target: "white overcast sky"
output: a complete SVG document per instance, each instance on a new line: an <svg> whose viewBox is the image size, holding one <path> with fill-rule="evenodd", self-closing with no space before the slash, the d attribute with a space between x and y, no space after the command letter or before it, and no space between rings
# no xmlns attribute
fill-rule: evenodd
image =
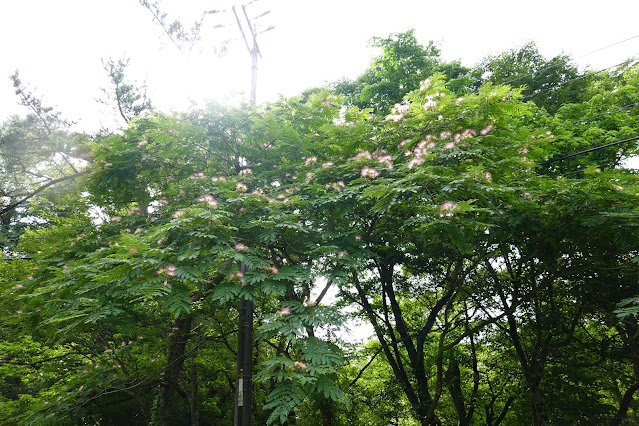
<svg viewBox="0 0 639 426"><path fill-rule="evenodd" d="M369 38L415 29L418 40L425 44L431 39L438 43L446 60L460 59L464 65L471 66L485 56L535 41L546 56L564 52L572 55L581 67L605 68L639 55L639 37L593 54L589 52L638 35L639 2L634 0L583 1L553 0L522 1L460 0L456 1L400 0L395 2L371 0L260 0L246 6L251 17L268 10L272 12L257 21L258 30L273 25L275 29L259 36L263 57L259 62L258 85L258 102L275 100L279 94L291 97L303 90L345 77L353 78L363 72L376 52L367 46ZM250 79L250 59L231 13L209 14L204 23L204 39L187 55L180 54L152 20L150 13L135 0L3 0L0 4L0 123L13 114L27 113L18 104L8 77L17 69L25 83L49 105L56 105L65 116L79 122L79 129L95 132L101 124L112 126L114 119L109 110L94 101L101 96L100 88L108 86L100 59L131 57L131 77L146 81L152 98L161 109L184 109L190 100L214 99L223 102L227 99L246 98ZM188 24L206 9L229 9L231 0L162 0L169 19L179 17ZM214 48L227 37L237 37L228 46L228 54L222 58L214 55ZM223 23L229 26L218 30L209 29Z"/></svg>

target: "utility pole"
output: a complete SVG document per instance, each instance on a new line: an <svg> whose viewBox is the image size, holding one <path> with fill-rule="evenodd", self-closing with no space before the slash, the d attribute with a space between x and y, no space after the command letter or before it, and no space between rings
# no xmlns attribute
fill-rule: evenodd
<svg viewBox="0 0 639 426"><path fill-rule="evenodd" d="M237 353L236 400L234 415L234 426L250 426L252 421L252 399L253 347L253 322L254 306L252 300L242 299L239 303L238 348ZM257 41L256 31L247 15L246 7L242 4L242 12L250 33L251 43L249 41L244 30L239 16L235 6L232 7L237 23L251 58L251 79L250 102L252 106L256 104L257 69L258 59L261 55ZM243 274L249 269L243 261L240 269Z"/></svg>
<svg viewBox="0 0 639 426"><path fill-rule="evenodd" d="M239 303L238 349L237 350L237 364L236 399L234 415L234 426L250 426L252 418L252 385L253 359L253 314L254 310L253 301L242 299ZM240 269L244 274L247 268L243 262Z"/></svg>
<svg viewBox="0 0 639 426"><path fill-rule="evenodd" d="M245 5L242 5L242 11L248 27L250 31L251 43L248 40L235 6L231 7L235 16L238 27L241 33L248 51L251 57L252 62L251 75L251 80L250 103L255 106L256 102L257 71L258 57L261 57L261 53L257 41L257 36L255 28L253 27L247 14Z"/></svg>
<svg viewBox="0 0 639 426"><path fill-rule="evenodd" d="M251 300L241 299L238 310L239 314L238 337L236 390L234 416L234 426L251 426L252 420L252 398L253 350L254 336L253 327L254 305ZM232 9L239 29L251 58L251 78L250 101L251 105L256 105L256 94L258 58L261 54L257 40L257 32L248 16L245 5L241 6L245 23L244 27L234 4ZM145 1L141 3L154 14L154 18L163 28L169 37L180 51L184 54L183 50L173 37L170 27L167 27L161 16L158 8ZM208 10L204 14L216 14L227 10ZM240 269L243 275L248 269L243 261ZM269 10L254 18L259 18L270 13ZM260 32L266 32L275 28L271 26ZM220 24L213 28L221 28L227 26ZM250 31L250 43L247 37L246 33ZM243 29L247 25L247 32Z"/></svg>

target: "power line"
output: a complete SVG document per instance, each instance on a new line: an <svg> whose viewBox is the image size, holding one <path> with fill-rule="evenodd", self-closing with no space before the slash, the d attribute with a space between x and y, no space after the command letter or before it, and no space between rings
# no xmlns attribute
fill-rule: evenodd
<svg viewBox="0 0 639 426"><path fill-rule="evenodd" d="M639 101L638 103L627 104L613 110L610 110L600 114L581 120L577 120L566 123L568 124L574 124L578 123L583 124L587 123L601 117L633 107L639 105Z"/></svg>
<svg viewBox="0 0 639 426"><path fill-rule="evenodd" d="M556 175L552 177L565 176L567 176L575 174L584 173L585 169L578 169L573 171ZM617 162L618 161L607 162L609 163L597 164L600 168L616 164Z"/></svg>
<svg viewBox="0 0 639 426"><path fill-rule="evenodd" d="M610 69L620 66L628 62L629 61L624 61L624 62L608 67L592 73L586 74L575 79L572 79L550 89L545 89L545 91L553 90L571 82L598 74ZM443 121L436 122L434 128L441 129L457 120L470 117L467 113L463 113L458 115L447 120ZM602 114L599 116L605 115L608 113L612 113L619 110L639 104L638 102L634 104L629 104L612 111ZM538 94L542 93L544 91L539 91L520 99L523 100L522 101ZM479 91L474 91L470 94L477 94ZM630 140L623 140L625 141L620 141L620 143L628 142ZM546 162L541 162L540 164L546 164ZM631 60L637 60L635 57ZM433 131L432 128L427 131ZM576 154L572 154L571 156L578 155ZM557 159L552 161L558 161Z"/></svg>
<svg viewBox="0 0 639 426"><path fill-rule="evenodd" d="M549 164L555 162L560 161L577 156L596 151L607 147L614 146L633 141L639 140L639 136L634 137L626 139L591 148L589 149L572 154L557 158L550 159L539 163L541 165Z"/></svg>
<svg viewBox="0 0 639 426"><path fill-rule="evenodd" d="M536 96L542 93L548 92L557 89L573 82L581 80L601 73L613 68L619 67L625 64L630 64L637 61L637 58L635 57L620 63L591 73L587 73L583 75L566 81L562 83L547 89L543 89L523 97L521 100L526 100Z"/></svg>
<svg viewBox="0 0 639 426"><path fill-rule="evenodd" d="M599 52L631 40L639 37L639 35L635 35L635 36L625 39L603 47L597 49L580 56L575 59L583 58L595 53ZM527 77L532 76L537 73L551 69L557 67L561 65L561 63L555 63L557 64L550 65L535 71L529 73L525 75L514 78L501 84L509 84L511 83Z"/></svg>
<svg viewBox="0 0 639 426"><path fill-rule="evenodd" d="M620 41L601 48L595 50L587 53L579 57L580 58L584 57L589 55L609 48L636 38L639 38L639 35L636 35Z"/></svg>

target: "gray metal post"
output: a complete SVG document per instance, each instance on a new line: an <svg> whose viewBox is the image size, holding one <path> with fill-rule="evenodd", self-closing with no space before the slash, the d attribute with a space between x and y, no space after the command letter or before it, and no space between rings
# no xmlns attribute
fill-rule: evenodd
<svg viewBox="0 0 639 426"><path fill-rule="evenodd" d="M253 302L246 300L241 300L239 308L239 319L238 342L237 365L236 400L234 418L234 426L250 426L252 421L252 383L253 361L253 313L254 309Z"/></svg>
<svg viewBox="0 0 639 426"><path fill-rule="evenodd" d="M236 402L234 416L234 426L250 426L252 421L252 383L253 361L253 320L254 306L252 301L244 299L239 302L239 317L237 363ZM250 46L234 5L233 10L237 23L252 59L250 102L252 106L256 104L257 70L258 58L261 54L257 42L255 29L253 28L243 5L242 10L252 36L252 47ZM242 273L246 273L247 267L243 262L241 268Z"/></svg>

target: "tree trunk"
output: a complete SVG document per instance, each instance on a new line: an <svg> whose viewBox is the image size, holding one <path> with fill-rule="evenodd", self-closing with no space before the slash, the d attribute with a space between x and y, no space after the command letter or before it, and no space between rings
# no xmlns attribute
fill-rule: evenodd
<svg viewBox="0 0 639 426"><path fill-rule="evenodd" d="M191 366L191 383L192 389L190 394L189 407L190 405L191 426L197 426L200 424L199 419L198 391L197 369L195 363Z"/></svg>
<svg viewBox="0 0 639 426"><path fill-rule="evenodd" d="M185 359L185 350L189 335L191 324L191 316L179 318L176 320L168 338L168 345L167 362L161 384L160 394L159 415L159 426L170 426L173 415L173 409L175 397L179 384L179 379Z"/></svg>
<svg viewBox="0 0 639 426"><path fill-rule="evenodd" d="M549 425L550 423L545 407L545 405L541 391L537 383L529 383L529 390L531 403L533 426L542 426Z"/></svg>
<svg viewBox="0 0 639 426"><path fill-rule="evenodd" d="M635 384L628 388L624 395L619 408L616 414L609 425L614 426L618 426L624 421L627 416L627 412L633 400L634 393L639 389L639 385Z"/></svg>
<svg viewBox="0 0 639 426"><path fill-rule="evenodd" d="M466 410L466 404L461 385L461 372L457 361L454 356L450 359L448 368L445 373L445 377L451 398L453 400L453 404L457 413L458 421L459 426L468 426L470 423Z"/></svg>
<svg viewBox="0 0 639 426"><path fill-rule="evenodd" d="M334 414L335 408L334 402L330 399L322 396L318 396L315 400L315 405L320 412L322 426L332 426L336 423Z"/></svg>

